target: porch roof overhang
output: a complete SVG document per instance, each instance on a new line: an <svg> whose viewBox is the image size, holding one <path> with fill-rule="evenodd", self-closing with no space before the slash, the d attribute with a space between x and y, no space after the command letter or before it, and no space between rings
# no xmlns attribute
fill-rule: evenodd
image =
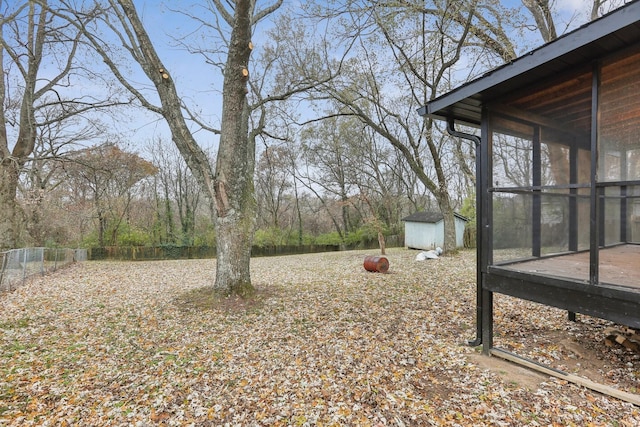
<svg viewBox="0 0 640 427"><path fill-rule="evenodd" d="M448 93L440 96L419 109L420 115L443 120L456 120L466 125L479 126L481 122L482 105L492 100L577 66L586 64L610 53L640 41L640 0L636 0L616 10L526 54L513 61L496 68Z"/></svg>

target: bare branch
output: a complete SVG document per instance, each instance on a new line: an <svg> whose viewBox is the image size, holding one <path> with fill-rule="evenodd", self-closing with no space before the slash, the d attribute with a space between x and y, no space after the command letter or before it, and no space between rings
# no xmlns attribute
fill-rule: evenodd
<svg viewBox="0 0 640 427"><path fill-rule="evenodd" d="M227 10L220 0L210 0L213 4L220 15L222 16L225 21L230 27L233 26L234 21L233 14Z"/></svg>
<svg viewBox="0 0 640 427"><path fill-rule="evenodd" d="M254 13L252 19L252 25L256 24L267 16L273 13L281 7L283 3L283 0L277 0L275 3L265 8ZM254 4L254 8L257 3L256 1Z"/></svg>

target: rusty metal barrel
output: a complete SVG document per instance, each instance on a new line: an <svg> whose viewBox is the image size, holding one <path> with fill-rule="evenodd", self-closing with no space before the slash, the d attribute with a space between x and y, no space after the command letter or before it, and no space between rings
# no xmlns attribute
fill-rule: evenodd
<svg viewBox="0 0 640 427"><path fill-rule="evenodd" d="M387 273L389 266L389 262L386 257L376 256L366 256L364 260L364 267L367 271L372 272L376 272Z"/></svg>

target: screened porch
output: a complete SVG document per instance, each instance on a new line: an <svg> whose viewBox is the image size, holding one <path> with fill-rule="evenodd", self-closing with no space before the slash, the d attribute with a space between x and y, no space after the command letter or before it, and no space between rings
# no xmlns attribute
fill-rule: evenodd
<svg viewBox="0 0 640 427"><path fill-rule="evenodd" d="M433 100L419 110L422 115L447 122L449 134L476 142L478 264L477 269L477 337L473 344L483 344L483 351L488 354L493 345L493 293L498 292L567 310L573 320L576 313L590 315L640 329L640 72L640 1L634 1L617 10ZM480 128L479 134L466 130L462 126Z"/></svg>

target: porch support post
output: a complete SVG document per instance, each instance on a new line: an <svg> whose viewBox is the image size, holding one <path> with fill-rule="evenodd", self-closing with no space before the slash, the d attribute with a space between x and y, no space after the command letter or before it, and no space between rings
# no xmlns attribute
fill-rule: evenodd
<svg viewBox="0 0 640 427"><path fill-rule="evenodd" d="M579 150L575 139L570 146L569 160L570 164L570 182L569 213L568 247L569 251L578 251L578 234L579 230L578 223L578 190L574 187L578 182L578 160ZM574 322L576 321L576 313L572 311L568 311L568 320Z"/></svg>
<svg viewBox="0 0 640 427"><path fill-rule="evenodd" d="M488 290L483 289L482 294L482 353L485 355L490 355L490 352L493 347L493 292Z"/></svg>
<svg viewBox="0 0 640 427"><path fill-rule="evenodd" d="M534 129L532 149L532 161L533 165L532 178L532 184L534 188L532 196L532 228L531 232L532 244L532 257L541 257L541 238L542 226L541 228L542 215L541 192L540 187L542 184L541 159L541 148L540 127L538 124Z"/></svg>
<svg viewBox="0 0 640 427"><path fill-rule="evenodd" d="M590 197L590 262L589 281L591 285L597 285L599 281L598 271L599 261L599 253L600 233L603 231L600 227L601 214L600 209L600 192L597 186L598 148L597 139L598 141L598 94L600 75L600 68L598 62L594 62L592 70L591 129L590 141L591 159L590 184L591 188Z"/></svg>
<svg viewBox="0 0 640 427"><path fill-rule="evenodd" d="M478 219L478 228L482 230L481 235L479 254L479 262L480 276L478 284L479 292L481 291L482 309L482 334L483 354L490 355L490 351L493 346L493 291L488 290L484 280L485 276L488 272L488 266L493 263L493 202L490 190L493 181L492 160L493 147L492 134L490 123L490 115L487 108L482 108L481 133L483 141L480 152L481 166L478 176L480 193L479 204L477 208L480 212Z"/></svg>
<svg viewBox="0 0 640 427"><path fill-rule="evenodd" d="M471 346L477 346L482 344L483 331L482 326L482 313L483 307L482 284L481 254L482 246L482 225L482 220L480 207L482 203L482 192L481 179L482 175L481 148L481 139L475 135L463 133L455 130L455 121L452 117L447 120L447 132L452 136L469 140L475 144L475 166L476 180L475 184L476 200L476 325L476 338L468 343Z"/></svg>

